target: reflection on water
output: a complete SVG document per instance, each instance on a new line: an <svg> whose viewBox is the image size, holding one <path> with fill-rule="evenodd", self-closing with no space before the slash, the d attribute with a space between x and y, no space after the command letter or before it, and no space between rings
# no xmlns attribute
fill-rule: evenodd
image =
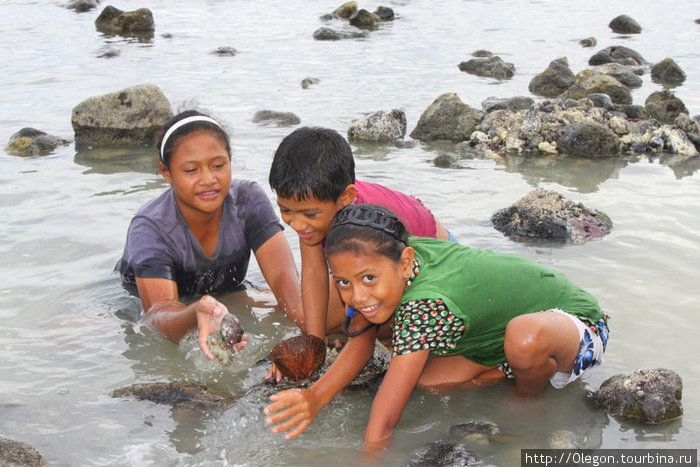
<svg viewBox="0 0 700 467"><path fill-rule="evenodd" d="M148 147L142 148L99 148L77 151L74 158L75 163L89 168L84 174L111 174L125 172L138 172L148 174L156 174L158 170L158 153L157 149Z"/></svg>

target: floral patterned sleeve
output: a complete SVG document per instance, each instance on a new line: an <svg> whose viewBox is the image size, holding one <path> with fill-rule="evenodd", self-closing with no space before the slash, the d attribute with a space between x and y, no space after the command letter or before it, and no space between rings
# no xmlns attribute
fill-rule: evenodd
<svg viewBox="0 0 700 467"><path fill-rule="evenodd" d="M396 311L393 334L393 356L405 354L420 350L427 349L438 355L448 354L455 347L465 330L465 326L462 319L452 314L448 309L446 304L440 299L424 299L403 302Z"/></svg>

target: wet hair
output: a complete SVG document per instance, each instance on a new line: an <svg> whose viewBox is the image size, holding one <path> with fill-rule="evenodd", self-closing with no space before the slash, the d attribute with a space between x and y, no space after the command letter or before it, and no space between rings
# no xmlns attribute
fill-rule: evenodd
<svg viewBox="0 0 700 467"><path fill-rule="evenodd" d="M398 263L403 251L407 246L408 232L397 216L383 207L372 204L348 205L338 211L334 218L331 228L326 237L325 253L327 258L335 254L351 251L356 254L380 254Z"/></svg>
<svg viewBox="0 0 700 467"><path fill-rule="evenodd" d="M355 183L354 161L351 147L341 135L332 129L316 127L301 127L285 137L276 150L271 166L268 180L271 187L279 197L305 200L311 197L321 201L337 201L348 185Z"/></svg>
<svg viewBox="0 0 700 467"><path fill-rule="evenodd" d="M228 134L218 122L209 116L195 110L189 110L180 113L168 120L164 126L162 134L157 144L159 151L161 161L166 167L170 168L170 161L179 144L181 137L196 131L206 130L212 133L225 147L230 158L231 155L230 141ZM190 119L187 123L183 123L178 127L178 123L186 119ZM176 128L172 131L168 131L172 128Z"/></svg>

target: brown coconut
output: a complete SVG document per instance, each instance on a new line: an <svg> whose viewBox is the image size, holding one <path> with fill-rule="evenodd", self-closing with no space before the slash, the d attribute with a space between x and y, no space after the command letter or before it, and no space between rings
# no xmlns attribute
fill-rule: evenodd
<svg viewBox="0 0 700 467"><path fill-rule="evenodd" d="M272 351L271 356L276 367L285 377L298 381L309 377L316 369L322 365L325 359L326 349L326 345L324 340L315 336L309 335L300 335L285 340L278 344Z"/></svg>

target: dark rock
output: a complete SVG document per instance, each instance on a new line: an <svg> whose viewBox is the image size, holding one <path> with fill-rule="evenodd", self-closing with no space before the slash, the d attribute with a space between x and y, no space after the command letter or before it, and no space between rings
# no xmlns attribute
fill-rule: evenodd
<svg viewBox="0 0 700 467"><path fill-rule="evenodd" d="M482 108L487 112L498 110L505 110L513 112L520 110L529 109L534 104L534 100L532 98L524 96L516 96L511 98L502 98L490 97L482 102Z"/></svg>
<svg viewBox="0 0 700 467"><path fill-rule="evenodd" d="M392 8L382 6L378 6L373 13L383 21L390 21L395 19L395 14Z"/></svg>
<svg viewBox="0 0 700 467"><path fill-rule="evenodd" d="M330 40L334 41L337 40L346 39L363 38L368 36L369 32L367 31L337 31L333 29L325 27L321 27L313 33L313 38L316 40Z"/></svg>
<svg viewBox="0 0 700 467"><path fill-rule="evenodd" d="M576 100L584 98L595 93L603 93L609 95L613 102L617 104L630 104L633 102L631 90L611 76L591 70L584 70L577 74L573 85L568 89L563 97Z"/></svg>
<svg viewBox="0 0 700 467"><path fill-rule="evenodd" d="M515 68L514 64L504 62L499 56L493 56L484 58L476 57L465 62L461 62L458 66L460 70L478 76L499 79L507 79L512 78L515 72Z"/></svg>
<svg viewBox="0 0 700 467"><path fill-rule="evenodd" d="M663 123L673 123L678 116L682 113L688 114L688 110L684 103L671 92L667 90L653 92L645 101L645 111L650 118L654 118Z"/></svg>
<svg viewBox="0 0 700 467"><path fill-rule="evenodd" d="M685 133L690 141L694 144L696 148L700 151L700 122L695 119L691 119L686 113L681 113L676 119L674 123L681 130Z"/></svg>
<svg viewBox="0 0 700 467"><path fill-rule="evenodd" d="M638 71L642 71L641 68L634 68L616 63L610 63L600 67L599 71L614 78L624 85L630 88L636 88L641 87L643 83L640 77Z"/></svg>
<svg viewBox="0 0 700 467"><path fill-rule="evenodd" d="M437 156L433 159L433 163L436 167L443 168L453 168L458 167L458 158L454 156L446 154L442 154Z"/></svg>
<svg viewBox="0 0 700 467"><path fill-rule="evenodd" d="M629 375L618 374L604 381L598 390L588 394L588 399L593 406L600 409L605 409L611 414L624 420L649 424L659 424L680 417L683 412L681 401L682 393L682 381L679 375L668 369L640 369Z"/></svg>
<svg viewBox="0 0 700 467"><path fill-rule="evenodd" d="M382 21L380 17L364 9L359 9L349 20L349 24L358 28L368 30L373 30L378 28Z"/></svg>
<svg viewBox="0 0 700 467"><path fill-rule="evenodd" d="M417 450L411 457L408 464L411 467L468 467L482 465L475 453L469 450L464 445L454 444L443 440L430 443L424 448Z"/></svg>
<svg viewBox="0 0 700 467"><path fill-rule="evenodd" d="M579 242L602 237L610 232L613 224L605 213L587 209L583 206L565 198L555 192L545 190L540 188L529 193L512 206L498 211L490 219L497 230L517 240L531 239Z"/></svg>
<svg viewBox="0 0 700 467"><path fill-rule="evenodd" d="M69 141L63 139L33 128L25 127L20 130L11 136L5 150L8 154L21 157L42 155L46 155L54 151L57 147L69 144Z"/></svg>
<svg viewBox="0 0 700 467"><path fill-rule="evenodd" d="M616 134L608 128L600 124L584 122L585 123L574 123L563 128L556 140L557 145L562 152L572 155L590 157L605 157L612 156L618 153L620 148L620 141Z"/></svg>
<svg viewBox="0 0 700 467"><path fill-rule="evenodd" d="M42 465L42 455L33 447L26 443L9 439L4 437L0 437L0 465L5 466L38 466Z"/></svg>
<svg viewBox="0 0 700 467"><path fill-rule="evenodd" d="M613 19L609 24L610 29L614 32L620 34L636 34L641 33L642 29L640 25L637 21L630 17L626 15L620 15Z"/></svg>
<svg viewBox="0 0 700 467"><path fill-rule="evenodd" d="M301 82L301 86L304 90L308 88L312 85L320 83L320 79L311 77L306 77L308 78L304 78Z"/></svg>
<svg viewBox="0 0 700 467"><path fill-rule="evenodd" d="M98 31L106 34L127 35L136 35L134 36L148 35L152 36L155 26L152 13L148 8L143 8L129 12L125 12L112 6L106 6L95 21L95 25Z"/></svg>
<svg viewBox="0 0 700 467"><path fill-rule="evenodd" d="M77 12L85 12L93 9L97 7L99 3L99 0L71 0L66 4L66 8L75 10Z"/></svg>
<svg viewBox="0 0 700 467"><path fill-rule="evenodd" d="M214 391L209 389L204 385L200 383L192 381L181 381L179 382L163 382L136 384L112 391L111 397L133 397L139 400L147 400L155 403L169 405L176 407L183 405L207 408L231 404L235 400L230 394Z"/></svg>
<svg viewBox="0 0 700 467"><path fill-rule="evenodd" d="M489 439L500 433L500 427L491 421L481 420L472 420L467 422L451 426L449 430L451 439L462 441L481 441Z"/></svg>
<svg viewBox="0 0 700 467"><path fill-rule="evenodd" d="M529 91L537 95L545 97L556 97L560 95L575 83L575 77L568 65L568 61L556 60L550 63L547 69L533 77L528 86Z"/></svg>
<svg viewBox="0 0 700 467"><path fill-rule="evenodd" d="M293 113L289 112L281 112L269 110L262 110L255 113L253 117L253 122L263 124L274 124L280 127L292 126L301 123L301 121L299 117Z"/></svg>
<svg viewBox="0 0 700 467"><path fill-rule="evenodd" d="M345 3L336 9L332 14L338 17L338 18L347 19L351 18L354 14L356 14L358 10L358 5L356 1L351 1Z"/></svg>
<svg viewBox="0 0 700 467"><path fill-rule="evenodd" d="M647 63L640 54L633 50L623 46L610 46L598 52L591 57L588 62L590 66L602 65L608 63L619 63L625 65L641 65Z"/></svg>
<svg viewBox="0 0 700 467"><path fill-rule="evenodd" d="M666 58L651 67L651 74L652 80L657 83L674 86L682 84L686 78L686 74L672 58Z"/></svg>
<svg viewBox="0 0 700 467"><path fill-rule="evenodd" d="M615 109L622 112L626 115L628 119L635 120L642 120L648 118L646 111L644 107L639 105L620 105L615 107Z"/></svg>
<svg viewBox="0 0 700 467"><path fill-rule="evenodd" d="M595 37L589 37L587 38L582 39L578 42L581 46L586 47L593 47L597 45L597 41Z"/></svg>
<svg viewBox="0 0 700 467"><path fill-rule="evenodd" d="M96 56L99 58L114 58L120 56L121 52L120 50L109 46L106 46L101 53Z"/></svg>
<svg viewBox="0 0 700 467"><path fill-rule="evenodd" d="M472 56L476 57L480 57L484 58L486 57L490 57L493 55L490 51L482 49L481 49L474 51L472 54Z"/></svg>
<svg viewBox="0 0 700 467"><path fill-rule="evenodd" d="M612 101L609 95L602 93L593 93L588 96L588 99L590 99L594 106L604 108L607 110L614 110L615 106Z"/></svg>
<svg viewBox="0 0 700 467"><path fill-rule="evenodd" d="M422 114L415 129L410 134L411 138L425 141L438 140L463 141L468 140L475 128L483 118L483 112L464 104L455 93L445 93L437 98Z"/></svg>
<svg viewBox="0 0 700 467"><path fill-rule="evenodd" d="M113 93L86 99L73 109L71 120L75 135L76 148L80 150L90 147L109 147L150 146L154 144L165 123L173 116L169 102L160 89L151 83L132 87Z"/></svg>
<svg viewBox="0 0 700 467"><path fill-rule="evenodd" d="M354 120L347 132L348 140L352 142L364 142L387 143L403 138L405 136L407 124L405 112L397 109L393 109L389 111L377 111L370 114L363 118Z"/></svg>
<svg viewBox="0 0 700 467"><path fill-rule="evenodd" d="M234 56L237 54L237 50L235 48L227 46L221 46L223 47L219 47L212 52L213 54L221 56Z"/></svg>

